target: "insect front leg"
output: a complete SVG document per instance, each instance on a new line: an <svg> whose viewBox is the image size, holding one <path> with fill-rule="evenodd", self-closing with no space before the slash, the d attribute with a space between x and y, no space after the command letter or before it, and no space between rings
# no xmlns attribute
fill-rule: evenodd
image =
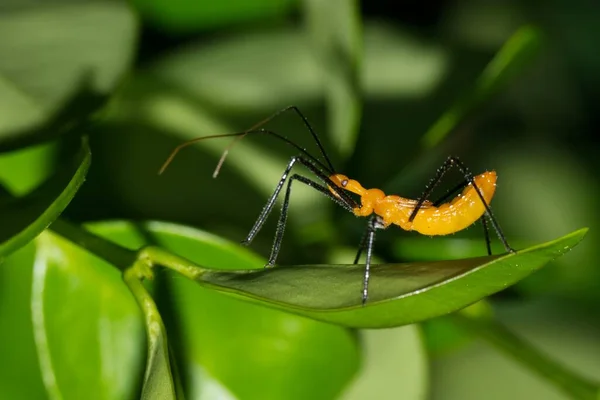
<svg viewBox="0 0 600 400"><path fill-rule="evenodd" d="M273 266L278 255L287 219L287 215L291 190L291 181L298 180L319 191L346 209L351 212L356 203L346 194L341 189L333 188L339 196L334 196L328 188L307 178L294 174L289 180L276 233L275 239L270 257L266 266ZM242 243L244 245L249 245L261 229L270 214L283 187L294 165L299 162L306 167L322 181L330 185L334 185L327 175L318 169L311 161L306 159L301 156L294 156L290 160L286 168L273 193L269 198L267 202L246 238Z"/></svg>
<svg viewBox="0 0 600 400"><path fill-rule="evenodd" d="M267 266L273 266L279 253L287 219L289 204L291 193L292 184L294 181L298 181L318 191L343 207L350 210L348 204L341 199L333 195L328 188L312 180L298 174L294 174L289 178L281 212L271 253Z"/></svg>
<svg viewBox="0 0 600 400"><path fill-rule="evenodd" d="M243 245L249 245L258 233L263 226L266 220L271 212L287 178L291 170L300 157L294 155L290 160L272 195L269 198L267 202L256 221L254 225L247 236L242 242Z"/></svg>
<svg viewBox="0 0 600 400"><path fill-rule="evenodd" d="M366 246L369 230L368 226L364 232L361 239L357 253L353 262L353 264L357 264L359 262L360 258L361 255Z"/></svg>

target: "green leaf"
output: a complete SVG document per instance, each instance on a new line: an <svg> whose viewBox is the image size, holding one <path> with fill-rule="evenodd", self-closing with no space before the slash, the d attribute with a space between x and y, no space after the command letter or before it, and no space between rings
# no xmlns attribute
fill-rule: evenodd
<svg viewBox="0 0 600 400"><path fill-rule="evenodd" d="M425 321L421 326L428 353L431 357L440 357L452 352L472 341L474 335L460 328L453 322L452 317L454 314L449 315ZM489 302L484 299L465 308L458 312L468 316L476 316L482 318L493 319L493 311Z"/></svg>
<svg viewBox="0 0 600 400"><path fill-rule="evenodd" d="M422 138L422 145L426 148L434 147L444 139L470 113L497 92L527 65L540 48L542 39L541 31L533 26L524 26L512 35L482 72L473 88L448 109L425 134Z"/></svg>
<svg viewBox="0 0 600 400"><path fill-rule="evenodd" d="M206 213L197 213L193 205L207 200L204 189L222 187L221 191L232 194L230 201L210 200L211 209L226 212L227 205L233 205L234 194L247 187L246 195L257 205L245 210L237 209L250 225L266 201L249 190L255 187L261 194L270 195L293 151L269 137L249 137L237 143L226 161L223 172L231 170L238 174L239 185L211 179L211 173L229 140L206 140L182 151L163 175L159 177L146 171L157 170L173 148L183 140L205 135L228 133L245 129L286 105L297 104L307 113L316 130L321 131L320 114L303 105L313 104L323 97L322 78L303 31L282 29L275 32L251 32L210 43L193 43L169 54L134 77L111 105L112 117L120 126L108 125L103 130L100 150L102 161L113 170L107 190L117 193L123 204L139 214L158 215L167 220L184 220L198 224L206 221ZM407 34L381 24L372 24L365 28L365 58L362 78L367 96L416 98L432 90L444 75L448 60L441 48L424 43ZM311 210L312 220L323 220L330 207L319 207L320 200L329 205L328 200L310 190L297 190L291 209L291 220ZM278 117L269 127L285 134L313 152L315 147L301 121L291 114ZM197 181L197 187L190 186L183 204L177 188L178 182ZM135 150L142 147L146 149L143 153ZM224 226L233 224L225 219Z"/></svg>
<svg viewBox="0 0 600 400"><path fill-rule="evenodd" d="M312 103L322 98L324 86L322 72L303 30L282 29L274 32L254 32L226 38L210 44L204 42L194 43L172 53L155 63L149 70L151 77L178 89L181 95L189 95L192 99L190 107L201 108L208 105L229 113L233 110L258 110L264 114L269 114L286 105ZM448 67L448 57L441 48L421 41L405 32L399 32L388 25L371 23L364 26L364 69L357 66L357 42L347 44L354 46L348 61L359 72L366 97L387 98L401 96L405 98L419 98L433 90L443 77ZM143 98L138 98L137 108L147 107ZM348 28L348 35L357 30L355 26ZM158 103L147 111L156 110ZM349 35L346 40L358 40ZM293 119L294 125L302 123ZM202 133L197 130L195 136ZM348 23L355 23L349 18Z"/></svg>
<svg viewBox="0 0 600 400"><path fill-rule="evenodd" d="M356 328L378 328L404 325L417 322L456 311L517 282L571 249L585 236L587 229L581 229L562 238L507 255L475 258L453 261L374 265L371 269L368 305L361 307L361 294L364 265L325 265L283 266L261 271L244 271L226 272L209 270L181 271L203 286L227 293L233 296L324 321ZM148 248L148 255L163 265L182 262L156 248Z"/></svg>
<svg viewBox="0 0 600 400"><path fill-rule="evenodd" d="M570 231L579 226L590 223L590 232L588 238L577 251L557 261L539 273L521 282L515 289L529 296L537 296L551 293L562 297L599 304L600 298L600 270L593 261L600 256L600 247L596 245L600 240L598 199L597 195L598 181L595 171L583 169L581 165L581 155L573 152L558 141L553 144L553 140L546 141L545 138L524 145L504 150L496 149L502 156L491 156L499 161L494 163L495 168L503 173L502 180L510 183L510 191L499 190L495 201L494 212L503 217L503 226L505 230L539 241L554 237L560 232ZM528 207L526 198L537 198L536 206L527 211L523 209ZM517 192L521 196L513 196ZM553 162L547 163L550 158Z"/></svg>
<svg viewBox="0 0 600 400"><path fill-rule="evenodd" d="M474 318L473 316L453 315L449 317L459 328L486 341L476 340L466 349L438 359L433 362L434 392L444 393L444 399L485 398L504 398L527 399L533 398L554 399L582 399L595 400L600 392L600 360L597 356L600 352L600 344L597 339L600 334L600 327L596 309L585 309L558 298L538 298L527 301L498 304L494 307L497 319ZM465 385L465 380L469 382L478 384ZM506 382L511 382L511 387L507 387Z"/></svg>
<svg viewBox="0 0 600 400"><path fill-rule="evenodd" d="M125 3L102 1L70 2L54 1L35 5L21 5L3 6L0 15L0 111L4 117L0 120L0 149L10 149L35 142L71 129L84 117L101 107L108 94L116 87L131 62L136 36L137 25L134 15Z"/></svg>
<svg viewBox="0 0 600 400"><path fill-rule="evenodd" d="M327 100L329 132L336 147L342 155L348 156L354 148L359 129L362 111L361 96L362 38L362 27L358 0L332 0L328 1L314 0L304 0L305 12L307 24L315 52L314 56L321 67Z"/></svg>
<svg viewBox="0 0 600 400"><path fill-rule="evenodd" d="M295 399L330 399L339 394L359 367L359 349L354 333L346 329L234 299L217 292L198 287L194 282L171 273L165 274L161 272L159 276L166 276L169 290L166 296L173 301L171 313L175 322L170 324L166 318L167 331L188 382L188 397L226 398ZM222 269L237 267L262 269L264 261L246 249L201 231L172 224L160 223L137 224L124 222L110 222L90 225L94 232L133 249L148 244L156 244L203 264Z"/></svg>
<svg viewBox="0 0 600 400"><path fill-rule="evenodd" d="M152 24L158 26L163 30L175 33L182 33L191 32L201 29L213 29L227 25L287 14L296 0L254 0L250 3L246 0L222 0L217 2L209 1L163 0L133 0L132 2L146 19Z"/></svg>
<svg viewBox="0 0 600 400"><path fill-rule="evenodd" d="M129 399L137 397L144 357L144 340L142 316L135 300L123 282L119 271L100 259L92 256L72 243L46 230L36 241L37 249L35 261L31 304L35 338L44 384L51 399Z"/></svg>
<svg viewBox="0 0 600 400"><path fill-rule="evenodd" d="M72 199L85 179L90 163L91 156L86 137L76 139L73 144L78 143L77 148L73 150L72 155L64 161L56 173L30 193L21 198L8 197L0 198L0 215L2 215L2 224L0 228L0 257L5 256L16 250L32 240L51 224L63 211Z"/></svg>
<svg viewBox="0 0 600 400"><path fill-rule="evenodd" d="M8 153L0 154L0 182L6 188L8 192L15 196L22 196L34 189L51 175L54 164L58 151L59 143L52 142L26 148Z"/></svg>
<svg viewBox="0 0 600 400"><path fill-rule="evenodd" d="M95 118L99 116L103 108L108 102L110 96L99 94L90 88L87 75L74 90L73 94L56 110L51 111L45 116L43 121L37 122L32 126L5 133L0 129L0 153L5 153L37 144L47 142L68 134L79 135L88 131Z"/></svg>
<svg viewBox="0 0 600 400"><path fill-rule="evenodd" d="M31 296L32 268L35 252L33 242L12 254L4 260L0 269L0 333L0 352L2 359L0 366L0 389L3 398L12 399L41 399L46 398L34 342L31 310L29 301Z"/></svg>

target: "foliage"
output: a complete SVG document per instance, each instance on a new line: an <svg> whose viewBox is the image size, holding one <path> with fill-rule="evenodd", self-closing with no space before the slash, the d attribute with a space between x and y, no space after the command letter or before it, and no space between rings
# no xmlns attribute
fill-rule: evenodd
<svg viewBox="0 0 600 400"><path fill-rule="evenodd" d="M565 355L555 351L595 323L584 311L597 305L600 274L594 267L594 229L572 255L561 257L581 241L592 224L596 183L550 133L539 140L550 143L536 156L512 150L501 158L495 150L514 142L498 123L504 113L524 113L530 126L545 127L524 88L539 87L526 78L539 73L555 41L548 23L520 23L530 10L511 3L472 10L460 4L448 18L446 42L365 17L357 0L316 1L198 2L134 1L130 4L103 0L38 2L34 0L0 5L0 173L0 315L1 391L6 398L190 399L195 398L285 399L382 398L467 397L478 389L470 376L460 377L460 390L440 377L478 336L545 379L541 397L598 399L599 361L588 358L600 343L581 339L589 348L577 359L577 348ZM209 175L226 143L208 140L182 152L162 178L155 174L171 149L187 138L242 130L289 103L298 103L317 127L327 125L324 143L338 168L364 182L415 191L444 156L457 150L476 166L497 162L501 178L494 207L518 253L478 258L485 246L473 229L450 238L423 238L396 231L379 235L375 250L381 263L373 267L369 303L361 306L362 265L348 265L347 249L359 240L363 225L308 190L295 189L279 267L265 270L263 258L227 239L242 239L282 172L290 148L249 138L235 145L217 181ZM510 294L526 306L529 298L556 301L575 310L572 326L585 321L590 326L571 331L538 351L537 337L511 331L515 321L505 316ZM290 114L272 121L269 127L314 150L303 125ZM503 12L510 14L498 32L479 34L478 22ZM177 44L162 50L146 36L161 29ZM262 233L254 244L256 252L267 252L272 236ZM499 374L483 369L477 379L503 381ZM503 133L485 144L477 131ZM302 15L302 26L290 22L290 13ZM546 166L553 154L563 169ZM520 139L537 135L522 128ZM557 175L557 190L546 184ZM274 221L268 221L263 231L272 231Z"/></svg>

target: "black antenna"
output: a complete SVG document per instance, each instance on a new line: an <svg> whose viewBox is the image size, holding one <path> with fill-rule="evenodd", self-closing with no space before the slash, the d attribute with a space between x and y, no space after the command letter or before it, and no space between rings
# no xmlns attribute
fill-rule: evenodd
<svg viewBox="0 0 600 400"><path fill-rule="evenodd" d="M327 172L330 176L336 172L332 168L330 169L319 160L308 152L306 149L301 147L286 137L272 131L264 129L260 129L258 130L251 130L243 132L206 136L193 139L183 143L176 147L162 166L159 171L159 174L162 174L180 150L194 143L207 139L230 137L238 137L238 140L249 134L269 134L279 139L298 150L312 161L323 170ZM235 142L226 148L213 174L215 178L218 174L220 169L228 153L229 149ZM322 149L318 141L320 149ZM323 149L322 152L325 154Z"/></svg>

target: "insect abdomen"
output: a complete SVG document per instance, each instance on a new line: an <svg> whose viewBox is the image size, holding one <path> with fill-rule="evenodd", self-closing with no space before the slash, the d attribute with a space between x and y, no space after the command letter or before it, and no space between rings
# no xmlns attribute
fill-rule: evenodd
<svg viewBox="0 0 600 400"><path fill-rule="evenodd" d="M399 212L397 220L392 222L406 230L413 230L425 235L445 235L461 231L476 222L485 212L485 207L473 186L469 185L464 189L462 193L449 202L436 207L431 206L420 210L412 223L408 221L408 217L413 210L405 210L408 212ZM487 204L489 204L495 192L497 176L494 171L489 171L475 177L474 179L477 186L481 192Z"/></svg>

